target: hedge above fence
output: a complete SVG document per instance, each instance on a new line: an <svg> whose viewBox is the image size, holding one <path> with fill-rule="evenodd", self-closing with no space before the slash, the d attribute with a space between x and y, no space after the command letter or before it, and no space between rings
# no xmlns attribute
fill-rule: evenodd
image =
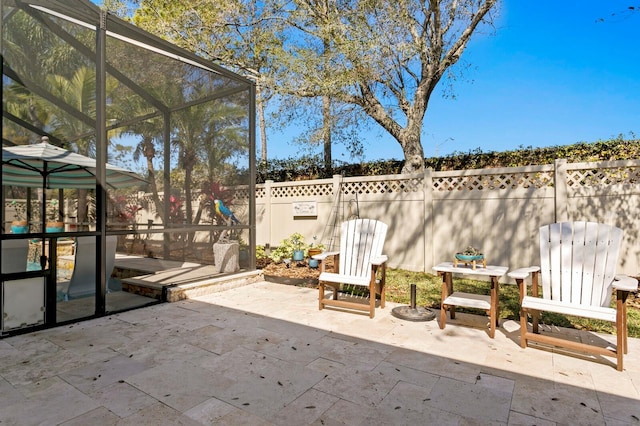
<svg viewBox="0 0 640 426"><path fill-rule="evenodd" d="M425 158L425 167L438 171L508 167L549 164L553 163L555 159L564 158L569 162L587 162L623 160L640 158L640 139L625 139L621 135L614 139L589 143L583 142L571 145L547 147L543 148L521 147L515 150L499 152L484 152L479 148L466 153L455 152L449 156ZM400 174L405 161L392 159L353 164L336 163L332 170L325 170L322 166L323 162L321 155L281 160L274 160L259 164L257 182L262 183L267 180L278 182L327 178L335 174L342 174L346 177L355 176L371 176Z"/></svg>

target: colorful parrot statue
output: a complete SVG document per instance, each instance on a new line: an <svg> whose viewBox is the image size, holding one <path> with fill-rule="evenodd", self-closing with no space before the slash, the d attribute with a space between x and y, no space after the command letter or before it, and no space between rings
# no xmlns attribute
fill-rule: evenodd
<svg viewBox="0 0 640 426"><path fill-rule="evenodd" d="M222 217L224 218L228 218L231 220L232 224L239 224L240 222L231 210L225 206L221 200L215 199L214 201L216 213Z"/></svg>

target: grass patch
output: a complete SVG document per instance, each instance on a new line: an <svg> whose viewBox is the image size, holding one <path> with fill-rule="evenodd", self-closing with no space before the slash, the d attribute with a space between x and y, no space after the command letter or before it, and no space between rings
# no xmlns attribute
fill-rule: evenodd
<svg viewBox="0 0 640 426"><path fill-rule="evenodd" d="M442 279L437 276L421 272L414 272L398 269L388 268L387 273L387 300L392 302L410 305L410 284L416 284L416 305L436 309L440 308L442 285ZM611 334L615 334L615 325L609 322L544 312L540 321L545 324ZM499 293L500 301L500 310L499 317L519 321L519 292L517 286L508 284L501 284ZM458 291L488 295L490 290L489 282L454 278L454 289ZM627 310L628 333L630 337L640 338L640 310L636 303L629 303ZM473 313L483 313L480 311L456 306L457 311ZM615 303L615 296L612 301L612 307Z"/></svg>

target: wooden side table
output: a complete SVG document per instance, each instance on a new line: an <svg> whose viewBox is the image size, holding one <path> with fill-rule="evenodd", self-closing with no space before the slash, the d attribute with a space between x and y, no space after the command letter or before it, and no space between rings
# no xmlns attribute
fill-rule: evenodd
<svg viewBox="0 0 640 426"><path fill-rule="evenodd" d="M508 272L508 266L500 266L490 265L480 268L473 268L469 265L456 264L455 266L453 262L445 262L432 267L443 278L440 318L440 328L444 329L446 322L446 311L449 310L451 319L455 319L455 306L462 306L483 309L488 312L490 319L490 337L494 339L496 325L498 325L499 301L499 278ZM461 292L453 292L453 274L459 274L490 277L491 287L490 296Z"/></svg>

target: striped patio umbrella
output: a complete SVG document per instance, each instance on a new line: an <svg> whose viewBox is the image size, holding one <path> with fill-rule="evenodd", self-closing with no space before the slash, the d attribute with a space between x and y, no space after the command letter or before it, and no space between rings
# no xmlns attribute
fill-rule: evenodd
<svg viewBox="0 0 640 426"><path fill-rule="evenodd" d="M15 186L36 188L93 189L96 185L96 160L55 146L46 142L42 142L37 144L2 147L2 184ZM144 178L131 171L106 163L106 183L105 188L122 188L147 183Z"/></svg>

